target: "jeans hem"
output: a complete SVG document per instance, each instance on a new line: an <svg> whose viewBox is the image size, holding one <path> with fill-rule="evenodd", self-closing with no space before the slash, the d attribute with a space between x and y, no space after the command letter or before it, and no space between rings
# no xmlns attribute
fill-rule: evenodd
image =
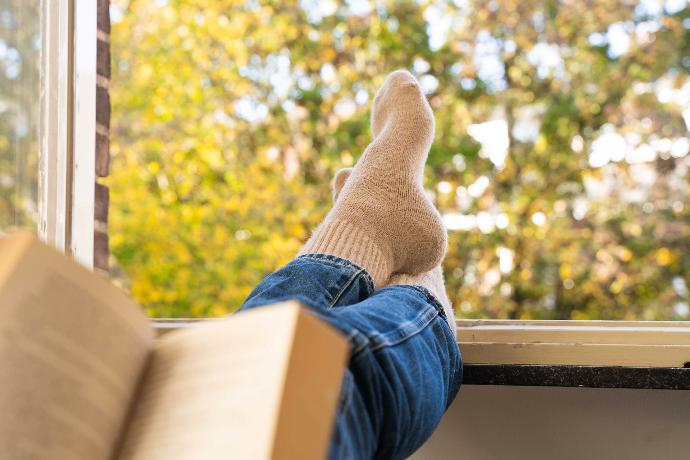
<svg viewBox="0 0 690 460"><path fill-rule="evenodd" d="M356 275L362 275L369 289L369 295L375 291L375 285L373 279L366 269L345 258L329 254L319 253L309 253L298 256L296 259L300 259L305 258L314 260L334 266L350 268L357 271Z"/></svg>
<svg viewBox="0 0 690 460"><path fill-rule="evenodd" d="M433 305L438 312L447 320L447 317L444 309L440 302L428 289L421 285L405 284L396 284L395 286L406 288L411 288L419 292L425 296L427 302ZM385 287L393 287L392 285Z"/></svg>

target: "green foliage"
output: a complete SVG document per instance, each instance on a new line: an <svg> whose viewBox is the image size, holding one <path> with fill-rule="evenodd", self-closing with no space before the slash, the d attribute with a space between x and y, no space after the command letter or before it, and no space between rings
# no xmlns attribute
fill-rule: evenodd
<svg viewBox="0 0 690 460"><path fill-rule="evenodd" d="M330 206L329 180L338 168L353 163L369 141L368 110L375 91L390 70L407 67L421 79L435 112L437 131L426 174L436 202L451 228L449 252L445 264L447 288L460 317L596 319L682 319L688 302L690 223L688 208L688 157L681 140L688 137L681 111L689 114L690 8L674 11L649 9L652 3L499 1L445 2L383 1L364 11L328 2L198 0L116 2L122 15L112 27L113 83L111 242L120 280L153 316L217 316L234 310L261 278L290 259ZM489 138L506 138L510 146L505 160L468 134L469 127L492 120L505 121L489 126ZM606 134L627 142L622 158L601 147ZM633 152L648 153L652 148L653 158L635 159Z"/></svg>
<svg viewBox="0 0 690 460"><path fill-rule="evenodd" d="M0 77L0 230L11 228L31 228L36 226L38 183L39 64L39 49L37 45L40 41L39 28L39 1L33 0L22 2L0 2Z"/></svg>

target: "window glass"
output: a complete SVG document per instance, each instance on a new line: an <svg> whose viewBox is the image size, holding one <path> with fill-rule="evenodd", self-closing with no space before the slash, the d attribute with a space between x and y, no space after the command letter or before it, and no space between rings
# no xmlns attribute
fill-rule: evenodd
<svg viewBox="0 0 690 460"><path fill-rule="evenodd" d="M460 317L533 319L689 319L688 285L690 281L688 188L690 103L690 5L685 1L597 2L453 1L410 2L390 1L285 1L115 0L112 7L113 113L110 235L116 278L154 316L201 316L226 314L236 308L261 278L290 259L330 207L329 181L338 168L352 165L370 140L369 110L375 91L389 71L404 67L416 74L436 114L436 136L427 165L427 186L449 229L449 250L444 266L448 292Z"/></svg>
<svg viewBox="0 0 690 460"><path fill-rule="evenodd" d="M24 0L20 1L0 0L0 232L13 228L35 228L37 217L38 169L38 139L39 105L40 2L36 0Z"/></svg>

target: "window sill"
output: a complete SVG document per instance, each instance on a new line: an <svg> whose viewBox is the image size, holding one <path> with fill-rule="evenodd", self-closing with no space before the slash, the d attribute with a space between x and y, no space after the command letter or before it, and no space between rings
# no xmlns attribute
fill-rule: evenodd
<svg viewBox="0 0 690 460"><path fill-rule="evenodd" d="M492 320L457 320L457 334L465 365L464 385L495 385L659 389L690 390L690 322L596 321L514 321Z"/></svg>
<svg viewBox="0 0 690 460"><path fill-rule="evenodd" d="M631 367L613 366L536 365L490 364L466 364L464 368L463 385L470 385L543 386L556 387L616 388L639 389L690 390L690 368Z"/></svg>
<svg viewBox="0 0 690 460"><path fill-rule="evenodd" d="M457 337L464 359L464 385L495 385L689 390L690 386L690 322L588 321L515 321L493 320L457 320ZM160 335L172 330L198 326L214 319L154 319L153 325Z"/></svg>
<svg viewBox="0 0 690 460"><path fill-rule="evenodd" d="M492 320L457 320L457 335L465 364L488 364L555 365L660 368L683 368L690 360L690 322L589 321L514 321Z"/></svg>

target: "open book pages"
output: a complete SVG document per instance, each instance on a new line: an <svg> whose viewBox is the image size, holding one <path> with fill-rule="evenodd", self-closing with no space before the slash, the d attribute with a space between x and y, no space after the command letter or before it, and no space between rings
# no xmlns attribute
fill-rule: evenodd
<svg viewBox="0 0 690 460"><path fill-rule="evenodd" d="M348 352L345 337L292 301L263 307L181 331L171 332L157 340L140 308L106 280L90 272L26 234L0 239L0 363L0 451L2 458L63 460L72 459L240 459L323 458L327 451L342 375Z"/></svg>
<svg viewBox="0 0 690 460"><path fill-rule="evenodd" d="M131 419L120 458L128 460L199 459L319 459L325 457L347 353L345 338L292 301L236 314L224 321L215 321L199 328L167 334L156 344L138 401Z"/></svg>
<svg viewBox="0 0 690 460"><path fill-rule="evenodd" d="M88 271L58 252L40 243L32 235L20 234L5 240L0 248L0 401L0 451L2 458L21 459L106 459L112 455L154 338L147 319L136 305L105 279Z"/></svg>

